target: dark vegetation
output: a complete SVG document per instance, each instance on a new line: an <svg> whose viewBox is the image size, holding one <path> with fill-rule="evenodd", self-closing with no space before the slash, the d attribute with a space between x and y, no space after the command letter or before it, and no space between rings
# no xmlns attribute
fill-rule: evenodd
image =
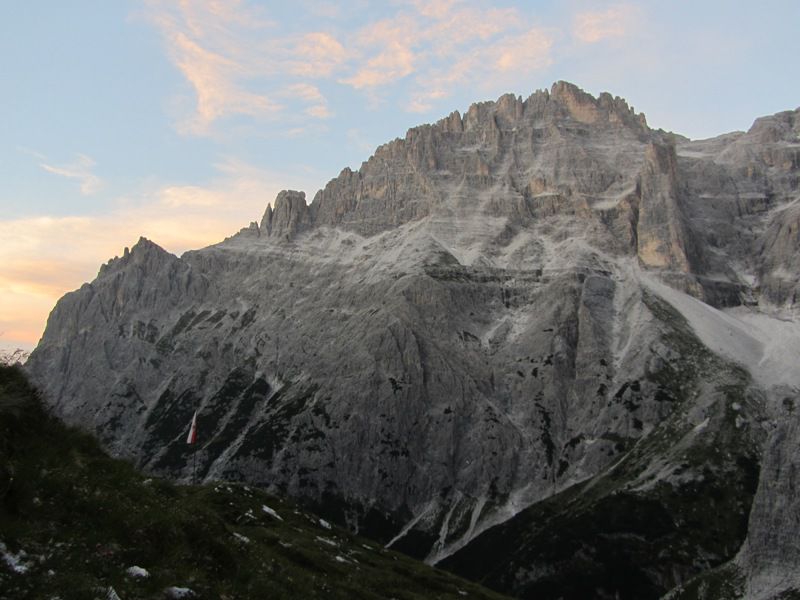
<svg viewBox="0 0 800 600"><path fill-rule="evenodd" d="M90 436L66 427L48 415L19 367L0 366L0 569L0 599L49 598L72 599L111 598L110 588L123 600L165 597L165 589L174 586L191 589L197 598L229 599L256 598L345 598L349 599L498 598L502 596L335 528L288 502L242 485L179 486L140 474L128 463L108 457ZM147 570L150 577L136 578L126 572L133 565ZM279 519L264 510L265 506L277 513Z"/></svg>

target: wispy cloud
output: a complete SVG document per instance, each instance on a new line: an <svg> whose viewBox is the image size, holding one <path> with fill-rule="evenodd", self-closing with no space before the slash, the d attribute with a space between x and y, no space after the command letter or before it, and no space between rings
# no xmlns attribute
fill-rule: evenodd
<svg viewBox="0 0 800 600"><path fill-rule="evenodd" d="M264 118L279 114L283 107L266 93L258 89L252 89L267 62L255 63L247 45L257 39L256 34L271 27L271 23L252 8L240 0L221 2L216 0L188 1L147 0L148 18L160 31L164 39L169 57L193 88L195 99L193 110L181 118L177 129L183 133L202 135L209 134L212 124L221 118L237 115Z"/></svg>
<svg viewBox="0 0 800 600"><path fill-rule="evenodd" d="M460 2L460 0L408 0L408 4L414 7L421 15L428 17L438 18L440 19L448 15L454 6Z"/></svg>
<svg viewBox="0 0 800 600"><path fill-rule="evenodd" d="M81 193L85 195L91 195L99 191L102 186L102 182L100 178L92 172L96 164L92 158L83 154L78 154L75 161L62 165L56 165L48 164L44 162L40 163L41 168L50 173L71 179L76 179L79 183ZM34 155L41 160L47 160L43 155L36 153Z"/></svg>
<svg viewBox="0 0 800 600"><path fill-rule="evenodd" d="M317 78L325 78L330 77L346 63L348 52L342 43L330 33L322 32L310 32L302 35L290 45L291 51L286 60L286 69L290 74L302 77Z"/></svg>
<svg viewBox="0 0 800 600"><path fill-rule="evenodd" d="M211 135L215 123L227 117L241 116L278 121L289 131L306 130L300 118L328 119L333 113L330 104L320 91L322 81L348 86L363 93L368 106L380 105L384 90L404 81L405 88L392 95L400 106L412 111L427 110L462 87L479 85L485 89L505 80L511 70L519 80L549 64L553 33L537 25L529 15L515 8L487 8L469 0L396 0L379 17L352 30L342 29L340 10L332 10L333 4L321 11L306 5L316 19L328 19L331 28L322 31L317 20L309 30L287 33L250 1L184 0L147 0L149 20L161 31L170 58L192 88L194 97L189 114L181 116L179 131L197 135ZM314 88L316 98L302 92Z"/></svg>
<svg viewBox="0 0 800 600"><path fill-rule="evenodd" d="M327 100L317 86L307 83L298 83L290 85L281 93L298 103L306 105L304 111L306 115L319 119L327 119L334 115L329 108Z"/></svg>
<svg viewBox="0 0 800 600"><path fill-rule="evenodd" d="M281 105L272 101L265 95L250 92L237 82L237 75L242 76L245 70L234 61L220 54L207 50L183 33L175 33L172 49L175 62L195 90L197 101L195 114L181 124L181 130L197 134L207 133L211 124L218 119L227 115L240 114L256 117L272 115L280 111Z"/></svg>
<svg viewBox="0 0 800 600"><path fill-rule="evenodd" d="M43 154L27 147L23 146L18 146L17 149L20 153L26 154L35 158L42 161L46 161L47 157Z"/></svg>
<svg viewBox="0 0 800 600"><path fill-rule="evenodd" d="M178 2L163 0L147 0L148 18L161 32L170 59L192 87L194 98L190 111L179 118L178 130L184 134L211 135L216 122L226 118L244 116L259 120L280 120L294 129L301 115L321 119L329 118L332 114L327 101L313 81L330 77L345 64L348 55L347 50L331 32L307 31L297 35L287 36L253 3L237 0L222 2L215 0L182 0ZM297 99L296 91L310 88L316 89L314 99L306 94L300 96L300 108L288 101Z"/></svg>
<svg viewBox="0 0 800 600"><path fill-rule="evenodd" d="M553 35L549 30L538 26L526 15L516 9L488 8L474 6L467 2L455 0L422 1L408 0L405 8L389 18L370 24L355 35L351 54L359 58L353 64L354 71L351 75L340 78L340 82L374 93L379 88L396 84L404 79L408 81L407 98L400 103L411 112L423 112L431 109L435 103L452 95L457 89L470 86L487 89L506 81L512 70L515 79L523 78L550 64Z"/></svg>
<svg viewBox="0 0 800 600"><path fill-rule="evenodd" d="M615 38L625 37L636 24L639 17L639 8L626 4L613 6L603 11L587 11L576 14L573 23L573 34L581 43L595 43Z"/></svg>
<svg viewBox="0 0 800 600"><path fill-rule="evenodd" d="M332 19L336 19L341 17L343 13L343 9L341 5L337 3L317 0L302 0L302 4L312 15Z"/></svg>
<svg viewBox="0 0 800 600"><path fill-rule="evenodd" d="M408 44L398 40L383 42L378 52L367 59L352 76L342 79L341 83L347 83L357 89L375 87L395 82L409 75L415 71L415 54Z"/></svg>

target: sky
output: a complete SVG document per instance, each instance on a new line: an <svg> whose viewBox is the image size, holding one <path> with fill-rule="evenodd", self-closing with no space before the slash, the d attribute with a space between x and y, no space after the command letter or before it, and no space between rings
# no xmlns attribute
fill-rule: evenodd
<svg viewBox="0 0 800 600"><path fill-rule="evenodd" d="M721 0L610 2L599 0L494 1L452 0L320 1L202 0L3 0L0 4L0 348L34 348L57 298L95 278L99 266L145 236L174 253L217 243L259 217L281 189L304 190L308 198L345 167L357 168L381 144L404 135L407 129L509 92L525 97L560 80L571 81L594 95L608 90L646 114L649 124L697 139L748 128L756 117L800 106L800 3L795 0Z"/></svg>

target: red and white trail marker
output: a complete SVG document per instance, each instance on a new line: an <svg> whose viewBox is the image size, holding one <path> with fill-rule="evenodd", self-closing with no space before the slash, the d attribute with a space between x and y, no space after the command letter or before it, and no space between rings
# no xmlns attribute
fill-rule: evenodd
<svg viewBox="0 0 800 600"><path fill-rule="evenodd" d="M190 445L195 444L197 440L197 411L195 411L192 419L190 429L187 438L186 443Z"/></svg>

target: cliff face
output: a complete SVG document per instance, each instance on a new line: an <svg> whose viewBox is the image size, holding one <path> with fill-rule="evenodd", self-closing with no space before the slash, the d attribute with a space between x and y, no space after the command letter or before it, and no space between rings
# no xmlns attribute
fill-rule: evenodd
<svg viewBox="0 0 800 600"><path fill-rule="evenodd" d="M187 478L191 467L183 440L191 414L199 408L199 469L206 478L245 480L313 503L339 522L404 550L524 597L655 597L726 569L755 586L765 543L778 553L793 537L765 536L765 528L788 521L783 508L795 485L774 475L793 460L784 445L797 413L780 407L796 402L800 378L792 366L800 352L800 328L795 321L798 272L798 111L760 118L750 131L697 142L652 129L624 101L604 93L597 99L563 81L524 100L508 95L414 130L381 148L356 172L346 169L307 204L301 192L282 192L261 220L216 246L174 257L145 239L101 269L97 279L60 300L27 367L61 417L97 432L107 446L155 472ZM621 588L619 570L631 573L630 586ZM538 540L557 540L546 552Z"/></svg>
<svg viewBox="0 0 800 600"><path fill-rule="evenodd" d="M634 114L624 101L605 95L596 100L570 84L558 83L551 92L537 92L525 101L508 94L497 101L473 105L463 117L457 112L435 124L410 130L405 137L381 146L356 174L347 169L315 196L311 209L317 224L342 227L368 236L432 214L483 208L491 215L523 222L542 208L541 198L547 198L549 207L569 202L570 198L621 193L631 186L638 165L642 164L642 147L651 136L642 117ZM617 142L609 146L611 137Z"/></svg>

